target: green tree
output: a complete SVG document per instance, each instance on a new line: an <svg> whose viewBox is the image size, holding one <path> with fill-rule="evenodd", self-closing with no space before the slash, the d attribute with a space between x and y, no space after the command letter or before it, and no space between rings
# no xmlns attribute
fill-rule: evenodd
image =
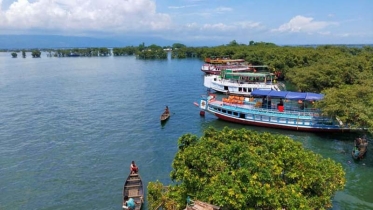
<svg viewBox="0 0 373 210"><path fill-rule="evenodd" d="M183 44L179 43L175 43L172 45L172 49L177 49L184 48L187 47Z"/></svg>
<svg viewBox="0 0 373 210"><path fill-rule="evenodd" d="M146 48L145 45L144 41L143 43L138 46L138 50L141 52L142 51Z"/></svg>
<svg viewBox="0 0 373 210"><path fill-rule="evenodd" d="M237 44L236 40L234 40L230 42L227 46L238 46L238 42Z"/></svg>
<svg viewBox="0 0 373 210"><path fill-rule="evenodd" d="M33 50L32 53L32 57L35 58L40 58L41 54L42 53L38 50Z"/></svg>
<svg viewBox="0 0 373 210"><path fill-rule="evenodd" d="M17 58L17 53L16 52L12 52L11 54L13 58Z"/></svg>
<svg viewBox="0 0 373 210"><path fill-rule="evenodd" d="M320 108L326 116L335 116L343 122L348 125L355 128L363 128L368 132L373 133L373 86L368 79L360 85L344 85L337 88L332 88L325 90L325 97L323 100L316 103L316 107Z"/></svg>
<svg viewBox="0 0 373 210"><path fill-rule="evenodd" d="M163 203L178 203L174 207L180 209L185 206L186 199L188 195L200 200L228 209L323 209L331 207L331 197L337 191L343 189L345 182L345 173L341 165L303 148L301 143L293 141L288 137L281 135L272 135L268 133L260 133L244 129L237 130L225 128L220 131L209 127L200 139L190 134L186 134L178 139L179 148L172 165L171 179L177 183L161 196ZM162 203L158 199L151 202ZM150 189L149 194L153 193Z"/></svg>
<svg viewBox="0 0 373 210"><path fill-rule="evenodd" d="M26 51L24 50L22 50L22 57L25 58L26 58Z"/></svg>

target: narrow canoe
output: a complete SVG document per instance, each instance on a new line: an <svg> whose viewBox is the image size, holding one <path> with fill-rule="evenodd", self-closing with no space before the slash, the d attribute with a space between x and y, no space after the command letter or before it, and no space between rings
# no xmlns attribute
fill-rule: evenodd
<svg viewBox="0 0 373 210"><path fill-rule="evenodd" d="M136 206L135 210L140 210L143 204L144 200L144 192L142 180L139 174L132 174L130 173L126 180L123 188L123 192L122 205L124 204L124 197L127 196L130 198L133 198L136 204Z"/></svg>
<svg viewBox="0 0 373 210"><path fill-rule="evenodd" d="M160 117L160 121L163 122L167 121L169 119L170 115L169 111L168 114L165 110L165 113L164 111Z"/></svg>

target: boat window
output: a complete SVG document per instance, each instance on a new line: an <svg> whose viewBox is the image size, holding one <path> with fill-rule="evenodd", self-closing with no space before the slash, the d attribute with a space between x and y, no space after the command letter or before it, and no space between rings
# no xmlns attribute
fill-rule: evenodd
<svg viewBox="0 0 373 210"><path fill-rule="evenodd" d="M228 112L224 109L222 109L222 112L224 113Z"/></svg>
<svg viewBox="0 0 373 210"><path fill-rule="evenodd" d="M247 88L243 88L243 92L247 92Z"/></svg>
<svg viewBox="0 0 373 210"><path fill-rule="evenodd" d="M218 108L218 111L221 112L221 110L222 109Z"/></svg>
<svg viewBox="0 0 373 210"><path fill-rule="evenodd" d="M245 114L242 113L241 112L239 117L241 118L245 118Z"/></svg>
<svg viewBox="0 0 373 210"><path fill-rule="evenodd" d="M229 111L226 113L231 114L232 114L232 111Z"/></svg>
<svg viewBox="0 0 373 210"><path fill-rule="evenodd" d="M233 115L238 116L238 113L237 112L233 112Z"/></svg>
<svg viewBox="0 0 373 210"><path fill-rule="evenodd" d="M228 90L228 86L224 86L224 90Z"/></svg>
<svg viewBox="0 0 373 210"><path fill-rule="evenodd" d="M240 86L238 90L240 92L242 92L242 88Z"/></svg>

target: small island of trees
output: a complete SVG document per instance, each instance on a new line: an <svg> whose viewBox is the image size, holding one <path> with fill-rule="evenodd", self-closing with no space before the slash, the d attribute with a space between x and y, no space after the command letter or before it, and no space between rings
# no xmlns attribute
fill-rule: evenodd
<svg viewBox="0 0 373 210"><path fill-rule="evenodd" d="M210 203L227 209L326 209L331 207L331 198L335 192L344 188L345 181L345 173L341 165L330 159L326 159L314 153L303 148L301 143L297 142L283 135L272 135L268 133L258 133L254 131L243 129L238 130L226 128L220 131L209 127L200 138L191 134L186 134L180 137L178 141L179 149L172 163L173 170L170 175L175 184L166 187L158 181L148 183L148 195L149 209L184 209L188 197Z"/></svg>

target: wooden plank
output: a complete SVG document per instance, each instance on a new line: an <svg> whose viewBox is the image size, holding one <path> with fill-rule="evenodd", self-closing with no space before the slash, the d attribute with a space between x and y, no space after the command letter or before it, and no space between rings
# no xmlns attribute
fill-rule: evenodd
<svg viewBox="0 0 373 210"><path fill-rule="evenodd" d="M137 187L141 187L143 185L126 185L125 188L130 188Z"/></svg>

